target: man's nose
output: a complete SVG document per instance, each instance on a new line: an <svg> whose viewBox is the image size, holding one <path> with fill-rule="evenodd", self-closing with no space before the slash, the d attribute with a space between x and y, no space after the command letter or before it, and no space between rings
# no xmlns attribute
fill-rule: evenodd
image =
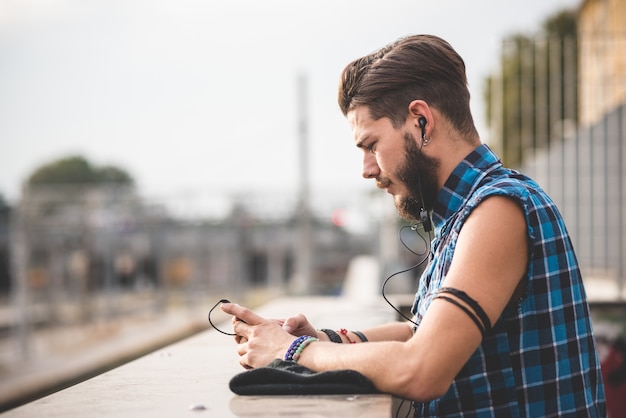
<svg viewBox="0 0 626 418"><path fill-rule="evenodd" d="M378 177L380 170L377 164L375 157L369 155L365 155L363 161L363 170L362 174L363 178L367 179L374 178Z"/></svg>

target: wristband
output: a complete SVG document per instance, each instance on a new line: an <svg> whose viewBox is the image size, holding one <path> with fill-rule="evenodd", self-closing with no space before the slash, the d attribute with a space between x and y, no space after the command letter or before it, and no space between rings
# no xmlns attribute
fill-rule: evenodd
<svg viewBox="0 0 626 418"><path fill-rule="evenodd" d="M329 338L331 342L336 343L343 343L343 342L340 336L334 331L330 329L320 329L320 331L326 334Z"/></svg>
<svg viewBox="0 0 626 418"><path fill-rule="evenodd" d="M364 334L362 332L358 331L351 331L363 342L367 342L368 340Z"/></svg>

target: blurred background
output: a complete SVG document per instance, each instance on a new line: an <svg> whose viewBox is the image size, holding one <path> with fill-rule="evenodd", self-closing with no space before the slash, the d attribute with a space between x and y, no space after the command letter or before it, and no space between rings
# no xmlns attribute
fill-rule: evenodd
<svg viewBox="0 0 626 418"><path fill-rule="evenodd" d="M361 177L361 158L335 100L339 74L347 63L404 35L429 32L448 40L466 61L475 121L483 138L508 165L532 176L551 194L563 212L577 250L598 324L608 318L613 326L601 330L612 341L622 332L625 264L625 201L626 5L618 0L439 1L435 2L351 0L341 2L148 0L0 0L0 391L4 408L83 378L162 345L206 328L206 313L221 297L255 306L278 295L340 295L347 277L368 259L376 288L388 275L414 263L419 257L402 247L398 238L399 221L390 199ZM418 273L401 277L390 285L391 293L412 294ZM404 238L418 255L423 241L413 234Z"/></svg>

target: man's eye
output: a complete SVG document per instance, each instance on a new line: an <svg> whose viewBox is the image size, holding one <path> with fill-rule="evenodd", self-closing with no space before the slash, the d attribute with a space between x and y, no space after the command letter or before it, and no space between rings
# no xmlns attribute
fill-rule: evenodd
<svg viewBox="0 0 626 418"><path fill-rule="evenodd" d="M373 153L375 153L375 151L374 147L375 143L371 143L371 144L365 146L365 148L368 152Z"/></svg>

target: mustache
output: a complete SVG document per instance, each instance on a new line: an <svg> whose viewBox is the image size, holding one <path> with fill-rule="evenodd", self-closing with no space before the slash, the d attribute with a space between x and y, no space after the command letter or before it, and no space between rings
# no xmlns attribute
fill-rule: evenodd
<svg viewBox="0 0 626 418"><path fill-rule="evenodd" d="M379 177L381 178L376 178L376 186L381 189L385 189L386 188L391 184L391 180L389 178L383 177Z"/></svg>

